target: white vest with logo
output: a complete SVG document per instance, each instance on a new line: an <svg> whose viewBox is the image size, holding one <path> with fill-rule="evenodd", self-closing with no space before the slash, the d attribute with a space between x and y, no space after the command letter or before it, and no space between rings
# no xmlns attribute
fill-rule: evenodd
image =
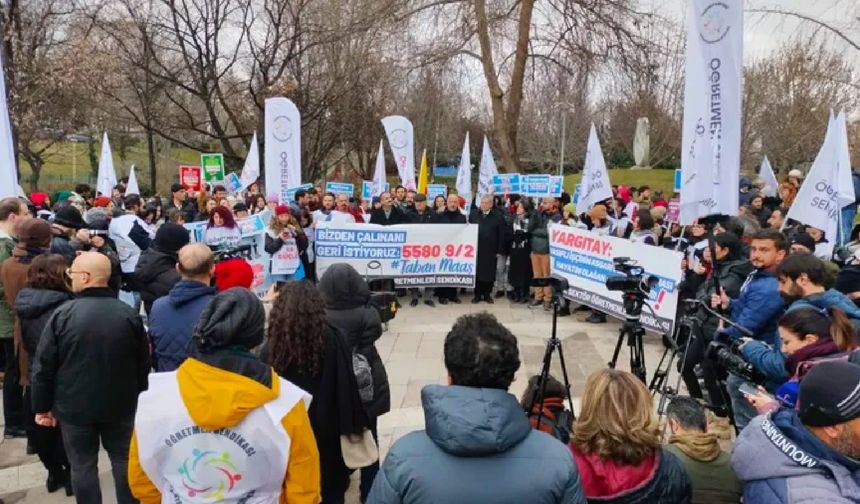
<svg viewBox="0 0 860 504"><path fill-rule="evenodd" d="M135 423L140 465L149 478L162 494L162 504L175 503L273 504L279 501L288 463L291 442L281 423L282 418L302 399L309 408L311 396L286 380L280 379L280 392L277 398L253 410L238 424L232 427L208 431L196 425L190 416L180 394L176 372L150 374L148 390L140 395Z"/></svg>

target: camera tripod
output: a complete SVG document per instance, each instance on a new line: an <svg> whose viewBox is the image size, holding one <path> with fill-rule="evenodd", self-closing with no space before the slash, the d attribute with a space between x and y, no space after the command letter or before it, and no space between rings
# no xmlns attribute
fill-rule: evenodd
<svg viewBox="0 0 860 504"><path fill-rule="evenodd" d="M622 345L625 340L630 348L630 358L629 362L631 372L640 379L643 383L647 383L643 338L645 330L640 321L641 312L644 305L645 293L638 291L623 292L623 303L625 318L620 329L612 359L608 364L608 368L615 369Z"/></svg>
<svg viewBox="0 0 860 504"><path fill-rule="evenodd" d="M540 392L532 395L532 400L527 414L531 415L535 411L535 404L539 401L537 413L537 426L539 427L543 418L544 405L546 386L549 377L553 353L557 351L562 372L564 388L567 393L568 405L572 416L575 420L575 412L572 401L572 395L561 342L557 337L557 328L558 310L563 298L562 294L566 289L567 281L562 281L560 288L554 286L552 298L552 316L551 335L546 345L537 387ZM553 279L546 279L546 283L551 284ZM556 287L560 291L556 293ZM544 279L533 279L539 281Z"/></svg>

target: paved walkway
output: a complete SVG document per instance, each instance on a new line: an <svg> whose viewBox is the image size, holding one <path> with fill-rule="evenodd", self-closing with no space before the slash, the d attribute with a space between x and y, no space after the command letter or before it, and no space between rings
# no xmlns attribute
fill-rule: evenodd
<svg viewBox="0 0 860 504"><path fill-rule="evenodd" d="M376 345L386 365L391 387L392 411L379 419L380 450L383 457L393 442L404 434L417 429L423 429L424 419L420 401L420 389L430 383L447 384L447 375L443 360L444 338L456 318L464 314L485 311L492 313L517 336L520 345L522 365L510 390L519 397L525 387L528 377L539 372L545 349L545 343L551 331L551 314L502 299L491 305L484 303L472 305L467 294L462 305L403 307ZM558 319L558 336L561 341L575 400L581 395L585 378L589 373L606 366L612 356L620 324L611 320L608 324L594 325L579 321L588 313L584 312ZM62 495L62 491L49 495L44 490L45 471L34 456L25 456L23 440L6 440L0 446L0 495L5 503L65 503L74 501ZM645 340L646 362L650 377L656 367L663 349L658 336L647 334ZM115 503L106 455L102 452L99 466L102 478L102 488L106 503ZM625 345L619 358L619 369L628 369L628 351ZM352 485L347 497L347 503L358 503L357 483ZM561 374L557 356L553 360L553 374L560 379Z"/></svg>

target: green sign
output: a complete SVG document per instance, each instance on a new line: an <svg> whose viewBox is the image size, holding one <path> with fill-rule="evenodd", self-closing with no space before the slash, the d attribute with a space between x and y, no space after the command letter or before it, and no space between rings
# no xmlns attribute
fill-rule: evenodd
<svg viewBox="0 0 860 504"><path fill-rule="evenodd" d="M220 182L224 180L225 175L223 154L219 153L211 153L207 154L201 154L201 165L204 176L206 182Z"/></svg>

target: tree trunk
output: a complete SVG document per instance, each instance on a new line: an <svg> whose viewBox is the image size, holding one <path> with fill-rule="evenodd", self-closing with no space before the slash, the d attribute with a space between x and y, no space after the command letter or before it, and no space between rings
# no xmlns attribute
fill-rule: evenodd
<svg viewBox="0 0 860 504"><path fill-rule="evenodd" d="M149 123L146 128L147 145L149 162L149 169L150 187L154 194L158 192L156 187L157 173L156 155L154 142L155 142L153 131L151 126Z"/></svg>
<svg viewBox="0 0 860 504"><path fill-rule="evenodd" d="M40 177L43 161L39 155L26 149L21 152L21 154L30 166L31 168L32 177L30 183L30 189L32 193L38 191L38 184Z"/></svg>

